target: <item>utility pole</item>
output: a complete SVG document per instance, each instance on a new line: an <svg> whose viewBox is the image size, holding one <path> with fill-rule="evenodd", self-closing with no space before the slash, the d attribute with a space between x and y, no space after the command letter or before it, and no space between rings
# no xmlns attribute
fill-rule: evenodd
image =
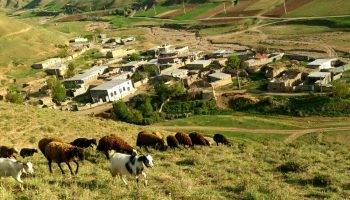
<svg viewBox="0 0 350 200"><path fill-rule="evenodd" d="M183 13L186 14L185 5L185 0L182 1L183 9Z"/></svg>
<svg viewBox="0 0 350 200"><path fill-rule="evenodd" d="M227 15L226 6L225 1L223 7L224 5L224 11L225 15Z"/></svg>

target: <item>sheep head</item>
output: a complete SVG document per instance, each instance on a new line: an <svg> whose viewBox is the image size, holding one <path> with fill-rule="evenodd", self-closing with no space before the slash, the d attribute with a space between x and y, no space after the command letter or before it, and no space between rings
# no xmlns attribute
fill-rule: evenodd
<svg viewBox="0 0 350 200"><path fill-rule="evenodd" d="M96 146L97 146L97 142L96 139L92 138L94 139L90 139L91 146L95 145Z"/></svg>
<svg viewBox="0 0 350 200"><path fill-rule="evenodd" d="M30 162L26 162L28 163L23 163L23 172L26 174L33 174L34 173L33 164Z"/></svg>
<svg viewBox="0 0 350 200"><path fill-rule="evenodd" d="M152 167L154 166L153 161L153 159L151 155L146 155L148 156L143 155L139 157L138 160L138 161L142 161L145 166L148 167Z"/></svg>

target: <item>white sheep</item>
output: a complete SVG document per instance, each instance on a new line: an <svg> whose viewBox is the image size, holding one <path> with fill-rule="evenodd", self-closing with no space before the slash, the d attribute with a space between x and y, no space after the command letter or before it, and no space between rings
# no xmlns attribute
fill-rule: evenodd
<svg viewBox="0 0 350 200"><path fill-rule="evenodd" d="M0 158L0 177L8 177L12 176L15 180L21 183L23 183L23 180L22 182L21 177L22 173L28 174L32 174L34 173L33 166L31 162L23 163L18 161L14 159L6 158Z"/></svg>
<svg viewBox="0 0 350 200"><path fill-rule="evenodd" d="M141 174L144 177L145 185L147 185L146 174L143 170L144 170L144 166L149 167L153 167L153 160L152 156L148 155L147 156L143 155L131 155L119 153L115 153L114 151L111 151L110 156L110 171L113 177L117 175L122 178L123 181L126 186L128 184L124 178L126 175L135 177L138 184L139 180Z"/></svg>

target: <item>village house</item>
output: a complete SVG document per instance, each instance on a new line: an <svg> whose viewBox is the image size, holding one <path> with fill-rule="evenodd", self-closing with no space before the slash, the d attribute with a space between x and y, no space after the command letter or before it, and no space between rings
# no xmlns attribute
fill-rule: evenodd
<svg viewBox="0 0 350 200"><path fill-rule="evenodd" d="M93 102L110 102L119 100L126 96L135 92L135 90L131 81L132 80L115 79L117 80L111 80L91 89L90 90L91 97Z"/></svg>
<svg viewBox="0 0 350 200"><path fill-rule="evenodd" d="M72 39L68 42L73 43L88 43L88 39L86 38L81 37L77 37Z"/></svg>
<svg viewBox="0 0 350 200"><path fill-rule="evenodd" d="M59 77L60 77L64 76L68 69L68 68L66 64L61 64L51 67L45 69L45 72L49 75L55 75Z"/></svg>
<svg viewBox="0 0 350 200"><path fill-rule="evenodd" d="M184 79L187 78L188 74L188 70L184 69L175 69L171 70L164 70L161 72L161 76L167 76L176 78L180 79Z"/></svg>
<svg viewBox="0 0 350 200"><path fill-rule="evenodd" d="M215 50L217 51L213 51L209 56L211 58L226 58L233 54L234 52L235 51L227 50Z"/></svg>
<svg viewBox="0 0 350 200"><path fill-rule="evenodd" d="M202 69L207 67L211 64L212 60L196 60L192 62L187 64L186 67L188 69Z"/></svg>
<svg viewBox="0 0 350 200"><path fill-rule="evenodd" d="M122 80L129 79L132 75L134 73L130 72L121 72L121 73L111 77L106 80Z"/></svg>
<svg viewBox="0 0 350 200"><path fill-rule="evenodd" d="M294 70L289 70L291 71L286 71L282 73L278 76L270 81L268 84L268 89L269 91L278 92L288 92L293 91L293 86L298 85L301 81L302 73L298 71Z"/></svg>
<svg viewBox="0 0 350 200"><path fill-rule="evenodd" d="M331 73L329 72L312 72L307 76L307 80L309 85L325 85L329 84L332 80Z"/></svg>
<svg viewBox="0 0 350 200"><path fill-rule="evenodd" d="M100 52L104 54L106 54L104 55L108 58L121 58L136 52L136 50L134 49L124 49L118 48L116 49L112 49L100 50L104 52Z"/></svg>
<svg viewBox="0 0 350 200"><path fill-rule="evenodd" d="M334 59L317 59L307 64L308 67L316 70L321 70L333 68L333 67L338 60L337 58L332 58Z"/></svg>
<svg viewBox="0 0 350 200"><path fill-rule="evenodd" d="M250 59L243 62L249 72L256 72L260 70L261 66L274 62L281 60L284 54L285 53L275 53L271 54L259 54L255 56L255 58Z"/></svg>
<svg viewBox="0 0 350 200"><path fill-rule="evenodd" d="M286 70L286 67L282 64L277 64L275 65L269 65L265 67L261 68L261 72L265 75L266 78L273 78L277 76L281 73Z"/></svg>
<svg viewBox="0 0 350 200"><path fill-rule="evenodd" d="M64 80L63 84L65 85L66 89L70 90L69 91L73 97L83 94L88 90L88 84L96 80L97 80L98 77L106 72L108 68L108 66L95 66L91 68L82 72L82 73L76 75L68 79Z"/></svg>
<svg viewBox="0 0 350 200"><path fill-rule="evenodd" d="M210 82L221 81L226 80L230 80L231 82L232 78L230 74L228 74L218 71L217 71L213 73L208 75L208 76L210 80Z"/></svg>
<svg viewBox="0 0 350 200"><path fill-rule="evenodd" d="M52 67L54 67L58 65L62 64L62 59L60 58L51 58L49 59L48 59L44 61L37 63L33 64L32 67L32 68L37 69L46 69Z"/></svg>
<svg viewBox="0 0 350 200"><path fill-rule="evenodd" d="M130 72L134 72L132 73L136 72L137 69L142 65L146 63L147 62L142 60L140 61L132 61L128 63L124 64L121 66L121 70L124 72L128 71Z"/></svg>

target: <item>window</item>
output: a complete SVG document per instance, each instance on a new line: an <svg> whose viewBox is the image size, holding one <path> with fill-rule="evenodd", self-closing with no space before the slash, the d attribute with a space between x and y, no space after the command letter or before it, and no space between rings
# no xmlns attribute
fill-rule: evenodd
<svg viewBox="0 0 350 200"><path fill-rule="evenodd" d="M117 91L114 91L114 95L117 95Z"/></svg>
<svg viewBox="0 0 350 200"><path fill-rule="evenodd" d="M123 87L123 91L125 91L125 87Z"/></svg>
<svg viewBox="0 0 350 200"><path fill-rule="evenodd" d="M122 89L119 89L120 93L122 93Z"/></svg>
<svg viewBox="0 0 350 200"><path fill-rule="evenodd" d="M113 93L110 93L110 96L113 97Z"/></svg>
<svg viewBox="0 0 350 200"><path fill-rule="evenodd" d="M127 90L130 91L130 87L127 87Z"/></svg>

